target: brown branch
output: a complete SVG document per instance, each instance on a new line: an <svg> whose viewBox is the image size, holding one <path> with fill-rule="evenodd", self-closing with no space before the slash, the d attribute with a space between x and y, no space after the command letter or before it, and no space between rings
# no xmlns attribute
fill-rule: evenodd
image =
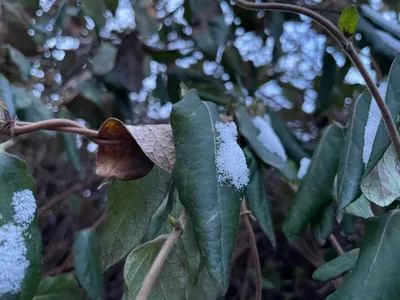
<svg viewBox="0 0 400 300"><path fill-rule="evenodd" d="M247 9L254 10L281 11L292 13L301 14L309 17L325 29L330 36L337 41L337 43L341 46L343 51L350 59L359 71L376 102L380 110L383 119L392 142L396 150L398 158L400 159L400 138L399 138L396 126L391 116L390 112L371 77L362 63L352 43L342 34L338 28L322 15L307 8L289 4L277 3L254 3L242 0L235 0L237 5Z"/></svg>
<svg viewBox="0 0 400 300"><path fill-rule="evenodd" d="M254 266L256 271L256 295L255 299L257 300L261 300L262 298L262 277L261 268L258 250L257 248L257 244L254 232L251 224L249 215L248 213L244 213L245 214L242 214L243 221L246 227L249 238L250 245L253 261ZM246 204L246 200L243 200L242 205L242 210L243 212L247 212L248 210Z"/></svg>
<svg viewBox="0 0 400 300"><path fill-rule="evenodd" d="M175 243L183 232L184 228L187 218L187 213L185 209L184 209L179 219L180 227L178 228L174 228L168 237L157 256L152 265L144 280L141 288L136 299L139 300L146 300L155 281L169 253L172 249Z"/></svg>

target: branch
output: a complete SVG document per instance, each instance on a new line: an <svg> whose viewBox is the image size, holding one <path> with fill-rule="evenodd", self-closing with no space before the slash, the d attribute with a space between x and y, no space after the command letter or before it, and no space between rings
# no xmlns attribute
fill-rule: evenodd
<svg viewBox="0 0 400 300"><path fill-rule="evenodd" d="M348 56L359 71L376 102L380 110L391 140L396 150L398 158L400 159L400 141L396 126L390 114L390 112L372 79L360 59L352 43L340 32L338 28L327 19L320 14L313 11L307 8L289 4L273 3L254 3L242 0L235 0L237 5L247 9L256 10L281 11L292 13L301 14L309 17L324 28L332 38L336 40L338 44L342 47L343 52Z"/></svg>
<svg viewBox="0 0 400 300"><path fill-rule="evenodd" d="M257 244L256 240L250 220L249 213L243 213L242 215L243 221L246 227L250 242L250 246L254 265L256 272L256 295L255 299L257 300L261 300L262 298L262 277L261 268L257 246ZM246 200L243 200L242 205L242 211L244 212L248 212L248 210L246 204Z"/></svg>
<svg viewBox="0 0 400 300"><path fill-rule="evenodd" d="M337 239L335 235L333 234L332 233L329 237L329 240L331 244L339 256L343 254L344 253L343 249Z"/></svg>
<svg viewBox="0 0 400 300"><path fill-rule="evenodd" d="M182 235L187 218L187 213L185 209L184 209L179 219L180 226L173 229L162 247L145 278L142 286L140 290L136 299L139 300L146 300L155 281L169 253L172 249L175 243L181 235Z"/></svg>

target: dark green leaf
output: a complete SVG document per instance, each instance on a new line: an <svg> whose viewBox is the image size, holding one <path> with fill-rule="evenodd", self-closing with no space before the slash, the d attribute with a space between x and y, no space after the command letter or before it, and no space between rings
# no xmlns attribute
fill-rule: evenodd
<svg viewBox="0 0 400 300"><path fill-rule="evenodd" d="M400 266L397 262L400 252L400 239L398 238L400 234L400 211L396 209L389 212L383 216L369 219L365 221L365 234L362 241L360 249L359 257L350 277L344 283L334 294L330 295L327 299L332 300L338 299L343 300L348 300L361 299L365 300L386 299L399 299L400 295L399 284L400 286L400 279L398 275L400 271Z"/></svg>
<svg viewBox="0 0 400 300"><path fill-rule="evenodd" d="M92 70L95 75L105 75L111 71L114 67L115 65L115 61L117 54L117 48L112 45L108 43L103 43L97 50L95 54L92 59Z"/></svg>
<svg viewBox="0 0 400 300"><path fill-rule="evenodd" d="M144 242L147 242L155 238L158 233L162 227L167 221L169 215L174 205L177 193L176 188L173 182L172 183L169 190L169 194L166 196L152 216L146 234L143 239Z"/></svg>
<svg viewBox="0 0 400 300"><path fill-rule="evenodd" d="M36 202L32 192L35 188L35 184L34 180L28 172L25 162L15 157L5 153L0 153L0 188L1 192L0 201L0 264L3 271L0 275L1 288L0 299L12 299L29 300L33 298L40 280L42 269L42 241L41 236L35 215L36 213Z"/></svg>
<svg viewBox="0 0 400 300"><path fill-rule="evenodd" d="M276 113L268 109L268 114L270 117L271 122L274 130L279 137L289 157L293 159L299 164L302 158L309 156L301 147L297 139L293 133L289 131L288 127L286 125L284 120Z"/></svg>
<svg viewBox="0 0 400 300"><path fill-rule="evenodd" d="M150 292L149 299L157 300L161 299L165 300L169 299L174 300L184 299L186 287L188 280L188 274L186 269L186 265L179 251L179 248L175 245L167 257ZM125 292L128 299L135 299L139 291L143 281L165 241L165 237L158 237L158 238L135 249L131 252L127 258L124 269Z"/></svg>
<svg viewBox="0 0 400 300"><path fill-rule="evenodd" d="M355 267L359 255L360 249L354 249L347 252L326 263L320 267L314 272L312 276L313 280L324 281L329 281L339 277L343 274L351 270Z"/></svg>
<svg viewBox="0 0 400 300"><path fill-rule="evenodd" d="M18 111L18 116L21 120L30 122L34 122L41 121L52 118L54 113L50 110L42 103L41 99L35 96L29 91L22 87L13 86L12 88L16 106Z"/></svg>
<svg viewBox="0 0 400 300"><path fill-rule="evenodd" d="M208 24L208 28L197 36L192 36L199 50L213 57L215 56L219 47L225 45L229 32L229 27L226 25L224 16L223 15L217 16L212 20Z"/></svg>
<svg viewBox="0 0 400 300"><path fill-rule="evenodd" d="M196 285L192 287L188 290L186 300L215 300L220 294L217 283L209 274L206 268L203 268L200 274Z"/></svg>
<svg viewBox="0 0 400 300"><path fill-rule="evenodd" d="M353 5L348 7L347 7L342 13L340 17L338 26L340 31L346 36L348 37L354 34L357 27L358 21L358 12L355 6Z"/></svg>
<svg viewBox="0 0 400 300"><path fill-rule="evenodd" d="M66 152L67 152L69 159L76 170L79 172L82 170L82 164L80 156L80 152L78 148L77 149L77 144L76 140L75 135L68 133L61 133L63 140Z"/></svg>
<svg viewBox="0 0 400 300"><path fill-rule="evenodd" d="M78 87L80 92L83 97L89 100L100 108L102 109L103 107L104 102L108 100L112 100L113 97L112 94L106 92L101 89L98 84L91 82L86 81L84 82L79 83Z"/></svg>
<svg viewBox="0 0 400 300"><path fill-rule="evenodd" d="M11 46L7 47L9 59L18 67L20 76L23 81L27 81L30 75L31 64L23 54L17 49Z"/></svg>
<svg viewBox="0 0 400 300"><path fill-rule="evenodd" d="M270 240L273 247L276 247L276 241L270 209L269 200L266 195L265 186L266 183L263 172L263 167L261 163L254 155L249 149L245 149L245 153L247 158L250 171L251 174L254 173L246 191L246 196L248 209L250 210Z"/></svg>
<svg viewBox="0 0 400 300"><path fill-rule="evenodd" d="M362 177L365 169L365 165L363 161L363 153L364 141L365 127L367 123L368 115L371 102L371 96L368 91L364 91L359 97L356 102L352 117L345 135L343 147L340 156L337 180L338 208L339 211L343 209L360 196L361 192L360 186Z"/></svg>
<svg viewBox="0 0 400 300"><path fill-rule="evenodd" d="M337 69L336 60L332 55L325 51L324 53L322 74L318 91L318 96L316 100L316 106L314 114L318 114L324 111L330 107L332 103L333 97L333 88L334 88Z"/></svg>
<svg viewBox="0 0 400 300"><path fill-rule="evenodd" d="M66 274L61 274L55 277L46 277L40 281L37 292L33 300L72 300L70 299L79 300L86 300L87 298L84 291L80 288L77 281L72 273L64 273Z"/></svg>
<svg viewBox="0 0 400 300"><path fill-rule="evenodd" d="M104 0L82 0L81 2L81 6L85 15L89 16L94 22L98 28L96 29L99 31L104 27L106 23L105 12L107 8L105 3Z"/></svg>
<svg viewBox="0 0 400 300"><path fill-rule="evenodd" d="M143 0L138 0L134 2L135 18L136 23L139 31L143 38L147 39L157 32L160 26L157 17L157 12L153 3L149 1Z"/></svg>
<svg viewBox="0 0 400 300"><path fill-rule="evenodd" d="M285 18L283 13L279 11L272 11L269 13L270 17L270 18L268 23L271 34L270 36L274 38L273 60L274 63L278 63L277 62L282 53L280 38L283 32Z"/></svg>
<svg viewBox="0 0 400 300"><path fill-rule="evenodd" d="M317 242L322 246L326 243L326 241L332 232L333 230L333 214L334 216L333 208L331 203L330 203L324 208L323 208L316 218L311 222L311 227L313 235Z"/></svg>
<svg viewBox="0 0 400 300"><path fill-rule="evenodd" d="M279 170L283 170L287 167L285 162L277 155L274 153L270 153L262 144L258 139L258 129L254 125L251 117L246 111L243 107L239 107L235 112L236 117L238 121L240 134L244 136L249 143L251 147L257 155L263 162L276 168Z"/></svg>
<svg viewBox="0 0 400 300"><path fill-rule="evenodd" d="M75 238L73 249L74 253L74 261L75 273L80 283L92 299L104 299L104 289L103 278L101 273L100 256L100 241L96 232L92 229L86 229L78 232Z"/></svg>
<svg viewBox="0 0 400 300"><path fill-rule="evenodd" d="M366 198L371 201L380 206L388 206L400 196L400 166L394 146L391 144L379 162L366 177L362 180L361 189Z"/></svg>
<svg viewBox="0 0 400 300"><path fill-rule="evenodd" d="M114 14L115 14L115 12L118 6L119 1L117 0L105 0L106 7Z"/></svg>
<svg viewBox="0 0 400 300"><path fill-rule="evenodd" d="M4 76L0 74L0 98L4 103L12 119L13 118L14 118L16 111L16 109L14 101L13 90L11 85L8 80Z"/></svg>
<svg viewBox="0 0 400 300"><path fill-rule="evenodd" d="M345 208L345 212L352 215L366 219L372 217L374 217L374 214L371 209L369 200L362 194L360 197Z"/></svg>
<svg viewBox="0 0 400 300"><path fill-rule="evenodd" d="M327 127L312 158L311 162L305 177L301 180L299 188L295 196L294 202L284 223L283 229L288 240L293 241L299 236L304 229L331 200L331 196L333 184L335 178L339 160L339 156L343 140L343 130L334 123Z"/></svg>
<svg viewBox="0 0 400 300"><path fill-rule="evenodd" d="M103 268L106 269L116 263L130 251L143 237L146 233L151 218L153 214L158 208L168 191L170 176L168 172L154 166L153 169L144 177L138 180L130 181L125 181L115 180L110 189L108 199L107 216L101 246L101 257Z"/></svg>
<svg viewBox="0 0 400 300"><path fill-rule="evenodd" d="M392 64L389 74L388 79L386 96L382 95L390 112L392 118L395 122L398 127L400 124L400 118L397 117L400 113L400 89L398 89L398 78L400 78L400 54L398 54ZM386 126L382 120L381 120L375 139L373 143L372 150L371 154L364 173L364 176L368 174L374 167L382 157L388 147L390 143L390 138L387 131Z"/></svg>
<svg viewBox="0 0 400 300"><path fill-rule="evenodd" d="M233 185L219 182L219 172L216 165L217 144L216 122L220 121L216 104L201 101L195 91L189 91L180 102L173 105L171 116L171 122L176 152L176 160L174 169L172 174L179 193L180 200L187 210L192 220L200 251L204 256L210 274L219 283L224 291L228 286L232 255L239 223L240 199L245 189L236 190Z"/></svg>

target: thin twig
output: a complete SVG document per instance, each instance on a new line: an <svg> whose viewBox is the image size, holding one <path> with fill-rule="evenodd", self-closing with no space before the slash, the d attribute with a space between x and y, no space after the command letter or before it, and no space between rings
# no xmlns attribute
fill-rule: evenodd
<svg viewBox="0 0 400 300"><path fill-rule="evenodd" d="M245 224L249 239L251 252L256 273L256 295L255 299L257 300L261 300L262 298L262 277L261 268L255 235L250 221L249 214L243 214L242 216L244 224ZM242 205L242 211L248 211L246 204L246 200L243 200Z"/></svg>
<svg viewBox="0 0 400 300"><path fill-rule="evenodd" d="M282 11L292 13L301 14L309 17L324 28L332 38L334 38L359 71L378 106L392 142L396 150L398 158L400 159L400 138L399 138L396 126L391 116L390 112L371 77L361 61L352 43L342 34L338 28L322 15L307 8L289 4L277 3L254 3L242 0L235 0L237 5L247 9L255 10Z"/></svg>
<svg viewBox="0 0 400 300"><path fill-rule="evenodd" d="M344 252L340 244L334 234L332 234L329 236L329 240L331 244L337 253L338 255L342 255Z"/></svg>
<svg viewBox="0 0 400 300"><path fill-rule="evenodd" d="M145 278L142 286L140 290L136 299L139 300L146 300L155 281L169 253L173 247L175 243L179 238L183 232L184 228L187 218L187 213L185 209L184 209L179 219L179 223L182 225L178 229L174 228L162 247Z"/></svg>

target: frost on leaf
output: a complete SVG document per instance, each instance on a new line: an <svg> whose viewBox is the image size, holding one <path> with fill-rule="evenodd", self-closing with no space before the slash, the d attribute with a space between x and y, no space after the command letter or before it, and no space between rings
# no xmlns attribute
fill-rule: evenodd
<svg viewBox="0 0 400 300"><path fill-rule="evenodd" d="M300 167L297 176L298 179L302 179L305 175L307 172L309 165L311 161L309 158L305 157L303 157L300 162Z"/></svg>
<svg viewBox="0 0 400 300"><path fill-rule="evenodd" d="M365 129L364 136L363 157L363 161L366 166L368 162L372 151L373 144L379 127L381 119L381 113L375 99L374 98L371 102L368 115L367 123ZM379 91L383 99L385 99L387 88L387 84L380 84Z"/></svg>
<svg viewBox="0 0 400 300"><path fill-rule="evenodd" d="M277 154L283 161L287 162L287 156L284 148L279 138L274 131L271 125L268 121L264 119L259 116L253 117L253 123L256 128L260 131L257 138L262 144L269 152Z"/></svg>
<svg viewBox="0 0 400 300"><path fill-rule="evenodd" d="M216 122L215 127L218 134L216 140L218 144L218 147L216 155L216 161L217 169L219 174L218 179L219 183L229 182L238 190L248 185L249 177L249 171L246 162L245 156L242 150L236 142L237 134L237 128L234 122L225 123L220 122Z"/></svg>
<svg viewBox="0 0 400 300"><path fill-rule="evenodd" d="M25 276L25 272L29 265L29 261L26 257L27 253L27 249L24 238L24 232L28 227L35 217L36 207L36 202L32 192L27 189L17 192L15 192L12 199L12 205L14 209L13 222L7 223L0 227L0 296L10 293L14 294L19 292Z"/></svg>

